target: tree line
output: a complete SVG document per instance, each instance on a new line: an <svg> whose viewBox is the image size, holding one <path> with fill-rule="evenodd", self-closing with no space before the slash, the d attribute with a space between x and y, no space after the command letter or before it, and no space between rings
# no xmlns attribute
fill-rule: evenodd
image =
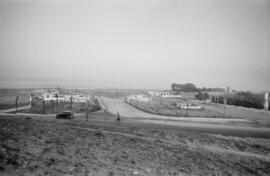
<svg viewBox="0 0 270 176"><path fill-rule="evenodd" d="M180 92L198 92L195 96L196 99L201 100L206 100L212 98L212 102L224 104L225 103L229 105L241 106L251 108L263 109L264 107L264 98L263 94L257 94L247 91L242 91L233 93L225 93L222 95L216 96L212 96L210 97L208 93L207 92L215 91L218 92L226 92L226 90L221 88L204 88L206 87L200 88L196 87L195 85L191 83L181 84L173 83L171 86L171 90L177 92L175 93L180 94Z"/></svg>
<svg viewBox="0 0 270 176"><path fill-rule="evenodd" d="M230 105L241 106L250 108L263 109L264 107L264 99L263 94L256 94L246 91L248 92L238 92L235 94L227 96L223 95L217 96L213 96L212 98L212 102L218 103L222 103L223 104L226 98L226 104Z"/></svg>
<svg viewBox="0 0 270 176"><path fill-rule="evenodd" d="M223 88L205 88L207 87L200 88L195 86L194 84L190 83L180 84L176 83L172 83L171 88L172 91L181 92L179 91L188 92L202 92L200 91L204 92L211 91L222 92L227 91Z"/></svg>

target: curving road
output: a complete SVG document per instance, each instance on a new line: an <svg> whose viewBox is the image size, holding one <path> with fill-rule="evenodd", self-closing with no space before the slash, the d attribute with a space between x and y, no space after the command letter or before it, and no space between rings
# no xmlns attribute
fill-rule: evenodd
<svg viewBox="0 0 270 176"><path fill-rule="evenodd" d="M180 117L176 117L162 116L150 114L141 111L125 103L118 99L114 99L105 97L99 97L98 100L102 105L103 110L108 112L112 114L117 114L117 110L120 113L121 117L128 117L121 122L126 125L145 126L148 128L167 129L179 131L192 132L207 133L227 135L231 136L252 137L257 137L270 138L270 128L264 127L254 127L250 126L249 121L245 119L232 119L212 118ZM100 119L102 123L106 123L106 122ZM108 123L112 122L107 122Z"/></svg>
<svg viewBox="0 0 270 176"><path fill-rule="evenodd" d="M167 120L183 121L202 122L220 123L237 122L244 122L242 123L249 122L249 121L245 119L235 119L215 118L209 118L189 117L179 117L163 116L151 114L141 111L127 104L121 100L120 99L116 99L105 97L98 97L98 100L101 106L101 108L110 113L116 115L118 111L122 117L135 118L143 118L150 119Z"/></svg>

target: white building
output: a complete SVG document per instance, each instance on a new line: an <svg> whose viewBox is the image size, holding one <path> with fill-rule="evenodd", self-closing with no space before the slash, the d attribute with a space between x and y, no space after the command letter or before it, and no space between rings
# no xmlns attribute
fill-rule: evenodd
<svg viewBox="0 0 270 176"><path fill-rule="evenodd" d="M181 109L196 110L201 110L202 108L203 107L198 105L192 104L187 104L179 103L175 106L177 106L177 108Z"/></svg>
<svg viewBox="0 0 270 176"><path fill-rule="evenodd" d="M53 92L49 91L44 93L43 92L42 97L44 101L56 101L57 97L56 99L56 95L60 94L57 92Z"/></svg>
<svg viewBox="0 0 270 176"><path fill-rule="evenodd" d="M56 101L58 100L58 102L70 102L71 97L72 97L72 101L75 102L88 102L86 101L90 98L89 97L78 95L73 95L75 96L69 95L59 95L59 93L57 92L46 92L44 93L43 93L41 98L45 101ZM58 94L58 98L57 97Z"/></svg>
<svg viewBox="0 0 270 176"><path fill-rule="evenodd" d="M155 97L161 96L161 92L157 91L149 91L148 94L152 96L157 96Z"/></svg>
<svg viewBox="0 0 270 176"><path fill-rule="evenodd" d="M169 98L181 98L183 96L179 95L173 95L169 94L165 94L160 97Z"/></svg>
<svg viewBox="0 0 270 176"><path fill-rule="evenodd" d="M140 95L135 95L127 96L126 98L128 102L133 100L140 101L152 101L152 98L150 96L142 94L138 94Z"/></svg>
<svg viewBox="0 0 270 176"><path fill-rule="evenodd" d="M152 96L158 97L169 98L177 97L178 98L183 96L180 95L176 95L172 94L168 91L149 91L148 94Z"/></svg>
<svg viewBox="0 0 270 176"><path fill-rule="evenodd" d="M73 98L73 102L78 102L83 103L88 102L86 101L90 98L88 97L79 95L75 95L71 98Z"/></svg>

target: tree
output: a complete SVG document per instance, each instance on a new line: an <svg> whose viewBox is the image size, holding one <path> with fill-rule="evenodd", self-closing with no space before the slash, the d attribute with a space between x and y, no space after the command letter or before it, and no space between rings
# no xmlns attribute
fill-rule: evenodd
<svg viewBox="0 0 270 176"><path fill-rule="evenodd" d="M202 91L205 92L206 92L206 87L203 87Z"/></svg>
<svg viewBox="0 0 270 176"><path fill-rule="evenodd" d="M205 101L206 100L209 98L209 94L207 92L203 92L199 91L195 96L196 99ZM213 100L212 99L212 101L213 101Z"/></svg>
<svg viewBox="0 0 270 176"><path fill-rule="evenodd" d="M171 86L172 91L176 91L191 92L195 92L199 90L194 84L190 83L183 84L179 84L173 83Z"/></svg>
<svg viewBox="0 0 270 176"><path fill-rule="evenodd" d="M172 82L171 89L172 91L176 91L177 84L173 83Z"/></svg>

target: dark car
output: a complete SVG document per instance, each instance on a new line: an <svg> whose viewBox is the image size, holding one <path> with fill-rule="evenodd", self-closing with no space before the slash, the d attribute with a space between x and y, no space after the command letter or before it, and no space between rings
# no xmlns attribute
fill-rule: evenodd
<svg viewBox="0 0 270 176"><path fill-rule="evenodd" d="M73 119L74 117L72 112L63 112L56 115L57 120L58 119Z"/></svg>

